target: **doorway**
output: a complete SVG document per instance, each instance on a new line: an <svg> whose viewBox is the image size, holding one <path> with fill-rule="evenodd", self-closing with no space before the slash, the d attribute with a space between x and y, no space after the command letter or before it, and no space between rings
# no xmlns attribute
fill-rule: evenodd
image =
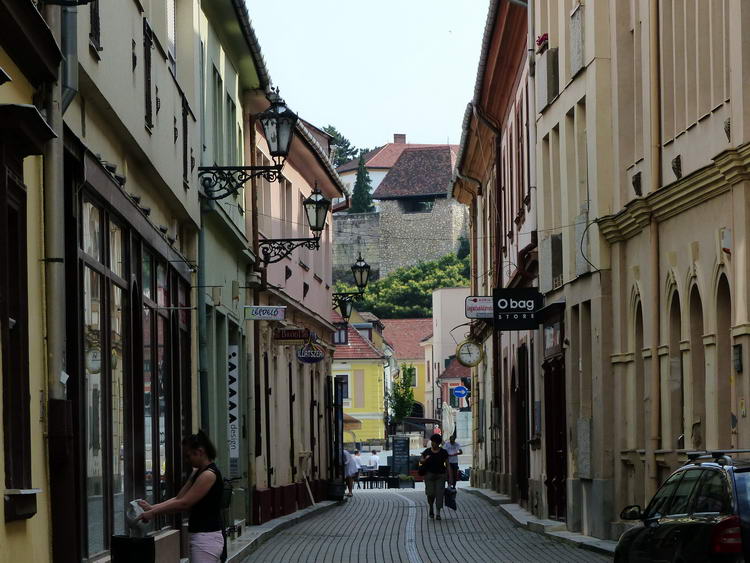
<svg viewBox="0 0 750 563"><path fill-rule="evenodd" d="M549 519L564 521L566 516L567 460L565 372L563 356L559 356L546 361L543 365L545 412L545 421L546 485Z"/></svg>

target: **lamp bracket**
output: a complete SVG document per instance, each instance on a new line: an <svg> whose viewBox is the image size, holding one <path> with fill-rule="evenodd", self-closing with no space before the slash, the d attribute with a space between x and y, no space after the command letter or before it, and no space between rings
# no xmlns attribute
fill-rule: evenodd
<svg viewBox="0 0 750 563"><path fill-rule="evenodd" d="M313 237L311 238L268 239L263 239L259 241L259 245L261 253L261 259L266 265L278 262L287 257L298 247L304 247L314 251L320 249L319 237Z"/></svg>
<svg viewBox="0 0 750 563"><path fill-rule="evenodd" d="M350 302L357 298L363 297L364 292L339 292L337 293L333 293L332 296L334 308L339 308L342 303Z"/></svg>
<svg viewBox="0 0 750 563"><path fill-rule="evenodd" d="M246 182L253 178L261 176L270 182L278 181L284 163L279 163L274 165L264 166L223 166L199 167L198 172L204 197L211 200L216 200L225 198L236 193L243 188Z"/></svg>

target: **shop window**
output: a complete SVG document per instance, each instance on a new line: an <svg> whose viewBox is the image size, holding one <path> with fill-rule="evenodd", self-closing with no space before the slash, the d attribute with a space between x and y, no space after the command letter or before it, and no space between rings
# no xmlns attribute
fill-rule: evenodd
<svg viewBox="0 0 750 563"><path fill-rule="evenodd" d="M175 474L182 471L181 438L191 430L189 284L168 261L146 245L126 222L86 195L80 200L79 247L82 308L79 345L83 386L77 400L82 401L82 457L85 461L85 481L82 500L86 518L82 540L86 557L91 558L107 553L111 535L126 533L125 512L128 499L143 498L154 504L174 495ZM151 532L177 525L177 517L163 516L149 526ZM134 291L125 280L132 279L135 273L140 292ZM130 346L130 334L136 345Z"/></svg>

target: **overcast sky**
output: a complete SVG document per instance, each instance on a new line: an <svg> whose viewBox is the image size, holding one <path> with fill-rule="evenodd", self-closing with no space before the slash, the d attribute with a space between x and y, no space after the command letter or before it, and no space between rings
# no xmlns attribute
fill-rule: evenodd
<svg viewBox="0 0 750 563"><path fill-rule="evenodd" d="M356 146L369 148L392 141L393 133L406 133L408 143L459 143L464 109L472 96L488 4L487 0L245 0L273 81L290 107L302 117L320 127L331 123Z"/></svg>

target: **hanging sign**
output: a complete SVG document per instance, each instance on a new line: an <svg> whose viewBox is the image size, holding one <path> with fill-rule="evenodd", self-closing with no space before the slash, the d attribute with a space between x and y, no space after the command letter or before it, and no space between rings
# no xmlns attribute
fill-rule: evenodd
<svg viewBox="0 0 750 563"><path fill-rule="evenodd" d="M278 328L274 330L273 337L275 341L280 341L284 344L301 344L309 340L311 335L309 329Z"/></svg>
<svg viewBox="0 0 750 563"><path fill-rule="evenodd" d="M493 296L470 296L465 299L465 314L466 318L493 318Z"/></svg>
<svg viewBox="0 0 750 563"><path fill-rule="evenodd" d="M311 340L308 340L307 343L298 350L296 355L298 360L303 363L316 363L322 361L325 357L325 352L323 348L315 343Z"/></svg>
<svg viewBox="0 0 750 563"><path fill-rule="evenodd" d="M537 317L538 311L543 307L543 297L536 288L507 288L499 289L493 289L494 325L495 329L509 331L537 329L540 321Z"/></svg>
<svg viewBox="0 0 750 563"><path fill-rule="evenodd" d="M284 320L287 307L285 306L245 306L245 316L246 320L278 320L276 321Z"/></svg>
<svg viewBox="0 0 750 563"><path fill-rule="evenodd" d="M239 349L237 345L230 345L227 347L228 359L227 373L228 391L228 430L227 435L228 441L229 463L229 472L231 477L236 477L240 475L239 459L240 457L240 442L239 411L238 407L239 403L239 385L238 381L239 373L238 369L239 365Z"/></svg>

